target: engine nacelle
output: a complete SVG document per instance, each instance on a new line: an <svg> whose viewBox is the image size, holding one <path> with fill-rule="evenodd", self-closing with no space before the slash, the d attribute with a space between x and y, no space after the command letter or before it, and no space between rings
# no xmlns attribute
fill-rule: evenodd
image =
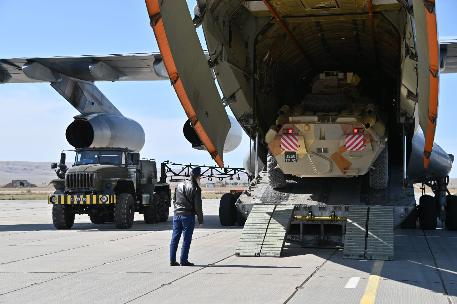
<svg viewBox="0 0 457 304"><path fill-rule="evenodd" d="M231 124L231 128L230 128L225 141L224 148L224 153L230 152L234 150L241 144L242 138L242 131L241 127L237 121L234 117L228 116ZM183 127L183 133L186 139L191 143L193 148L200 150L206 150L198 135L194 129L190 120L187 120Z"/></svg>
<svg viewBox="0 0 457 304"><path fill-rule="evenodd" d="M76 148L98 148L102 147L113 148L125 148L137 152L141 150L145 142L145 134L143 129L139 123L133 120L120 115L112 114L99 113L75 117L75 120L66 128L66 137L69 144Z"/></svg>

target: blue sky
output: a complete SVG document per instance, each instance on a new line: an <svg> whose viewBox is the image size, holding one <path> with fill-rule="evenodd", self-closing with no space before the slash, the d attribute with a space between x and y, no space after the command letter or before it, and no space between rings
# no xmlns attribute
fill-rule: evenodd
<svg viewBox="0 0 457 304"><path fill-rule="evenodd" d="M45 57L61 55L99 54L145 52L157 52L158 49L151 29L143 0L83 0L73 1L51 0L32 1L0 0L0 58L29 57ZM16 160L47 161L56 160L61 150L70 148L65 139L65 129L78 112L74 109L47 84L9 84L0 86L0 160ZM182 126L186 117L169 82L138 82L96 83L99 87L123 114L136 120L142 124L146 133L146 143L142 152L143 156L163 160L169 159L174 161L213 164L207 153L193 150L182 136ZM440 101L437 141L447 152L457 154L457 141L453 132L457 103L455 96L457 84L457 75L449 74L441 76ZM457 36L457 21L455 17L457 10L457 0L438 0L438 7L439 36ZM232 166L242 166L242 159L249 149L249 139L244 137L242 144L237 150L225 155L226 163ZM457 170L453 169L452 177L457 177ZM195 1L188 1L189 6L193 8Z"/></svg>

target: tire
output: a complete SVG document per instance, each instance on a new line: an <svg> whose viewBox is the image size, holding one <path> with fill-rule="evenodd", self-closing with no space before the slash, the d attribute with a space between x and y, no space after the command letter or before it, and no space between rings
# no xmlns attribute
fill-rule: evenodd
<svg viewBox="0 0 457 304"><path fill-rule="evenodd" d="M135 209L133 196L128 193L122 193L118 196L118 200L115 207L114 214L114 220L116 228L121 229L128 229L132 227L134 219L134 213Z"/></svg>
<svg viewBox="0 0 457 304"><path fill-rule="evenodd" d="M269 154L267 158L267 166L270 186L274 189L278 189L283 188L287 186L287 182L284 174L280 168L278 166L275 157L270 154Z"/></svg>
<svg viewBox="0 0 457 304"><path fill-rule="evenodd" d="M222 226L232 226L235 224L236 220L236 209L235 205L236 199L234 195L230 193L226 193L221 197L220 201L219 210L219 219Z"/></svg>
<svg viewBox="0 0 457 304"><path fill-rule="evenodd" d="M417 208L414 208L411 212L402 222L400 226L403 229L415 229L417 226L417 219L418 217L417 212Z"/></svg>
<svg viewBox="0 0 457 304"><path fill-rule="evenodd" d="M236 208L236 223L240 226L244 226L246 221L247 220L242 212Z"/></svg>
<svg viewBox="0 0 457 304"><path fill-rule="evenodd" d="M145 207L143 211L144 221L147 224L152 224L157 223L157 211L156 207L159 199L158 195L154 193L150 199L150 205Z"/></svg>
<svg viewBox="0 0 457 304"><path fill-rule="evenodd" d="M54 206L53 204L52 215L53 223L56 229L62 230L65 229L71 229L74 223L75 215L75 214L71 206L65 205L59 205L55 204Z"/></svg>
<svg viewBox="0 0 457 304"><path fill-rule="evenodd" d="M114 212L115 211L111 210L109 212L104 214L104 219L105 223L110 223L114 222Z"/></svg>
<svg viewBox="0 0 457 304"><path fill-rule="evenodd" d="M419 222L421 229L426 230L432 230L436 229L437 225L437 210L434 197L429 195L422 195L420 198L418 212Z"/></svg>
<svg viewBox="0 0 457 304"><path fill-rule="evenodd" d="M96 214L98 215L90 215L90 219L93 224L104 224L105 222L105 217L102 213L102 215Z"/></svg>
<svg viewBox="0 0 457 304"><path fill-rule="evenodd" d="M457 230L457 196L453 195L449 195L447 196L446 207L446 216L445 221L446 229L449 230Z"/></svg>
<svg viewBox="0 0 457 304"><path fill-rule="evenodd" d="M169 214L170 202L170 198L168 193L164 191L160 191L162 192L158 192L158 198L159 196L157 207L157 218L158 222L165 222L168 220Z"/></svg>
<svg viewBox="0 0 457 304"><path fill-rule="evenodd" d="M388 188L389 176L389 166L388 153L388 149L387 144L376 160L373 165L369 172L369 184L370 188L377 190L382 190Z"/></svg>

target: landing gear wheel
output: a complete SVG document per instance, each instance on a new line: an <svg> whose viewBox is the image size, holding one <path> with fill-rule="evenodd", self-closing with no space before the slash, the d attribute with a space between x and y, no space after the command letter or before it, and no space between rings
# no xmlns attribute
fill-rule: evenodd
<svg viewBox="0 0 457 304"><path fill-rule="evenodd" d="M92 223L95 224L104 224L105 222L105 216L103 215L97 214L95 215L91 215L89 216Z"/></svg>
<svg viewBox="0 0 457 304"><path fill-rule="evenodd" d="M417 213L417 208L414 208L401 223L401 228L404 229L415 229L417 226L417 220L418 216Z"/></svg>
<svg viewBox="0 0 457 304"><path fill-rule="evenodd" d="M435 200L435 198L429 195L423 195L420 197L418 210L419 222L421 229L428 230L432 230L436 229L437 225L437 210Z"/></svg>
<svg viewBox="0 0 457 304"><path fill-rule="evenodd" d="M71 229L74 223L75 215L75 214L71 206L65 205L59 205L55 204L57 205L53 205L52 214L53 223L56 229Z"/></svg>
<svg viewBox="0 0 457 304"><path fill-rule="evenodd" d="M387 188L389 179L389 171L388 150L387 144L376 160L373 165L373 167L369 172L369 184L370 188L377 190L382 190Z"/></svg>
<svg viewBox="0 0 457 304"><path fill-rule="evenodd" d="M246 218L242 212L237 208L236 209L236 221L239 226L244 226L247 219Z"/></svg>
<svg viewBox="0 0 457 304"><path fill-rule="evenodd" d="M457 196L453 195L449 195L447 196L446 205L446 216L445 221L446 229L451 230L457 230Z"/></svg>
<svg viewBox="0 0 457 304"><path fill-rule="evenodd" d="M236 220L236 209L235 205L236 199L234 195L230 193L225 193L221 198L220 202L219 211L219 216L220 222L222 226L232 226L235 224Z"/></svg>
<svg viewBox="0 0 457 304"><path fill-rule="evenodd" d="M158 222L165 222L167 221L169 216L170 200L169 194L163 191L162 192L158 192L158 198L159 196L157 207L157 218Z"/></svg>
<svg viewBox="0 0 457 304"><path fill-rule="evenodd" d="M157 222L157 211L156 207L159 199L159 196L155 193L150 197L150 201L148 206L145 206L143 211L144 221L147 224L153 224Z"/></svg>
<svg viewBox="0 0 457 304"><path fill-rule="evenodd" d="M286 187L287 183L285 176L281 169L279 168L276 160L274 156L270 154L267 157L267 166L269 178L269 182L270 186L274 189L278 189Z"/></svg>
<svg viewBox="0 0 457 304"><path fill-rule="evenodd" d="M117 205L116 203L114 214L114 220L116 228L121 229L128 229L132 227L134 219L135 206L134 205L134 200L131 194L127 193L121 193L118 198Z"/></svg>

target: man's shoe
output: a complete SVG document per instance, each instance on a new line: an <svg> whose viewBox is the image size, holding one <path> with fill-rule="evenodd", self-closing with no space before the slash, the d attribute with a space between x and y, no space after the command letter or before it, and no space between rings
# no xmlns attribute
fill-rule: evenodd
<svg viewBox="0 0 457 304"><path fill-rule="evenodd" d="M194 263L192 263L188 261L184 262L183 263L182 261L181 266L194 266Z"/></svg>
<svg viewBox="0 0 457 304"><path fill-rule="evenodd" d="M175 261L176 262L170 262L170 266L180 266L180 264L179 263Z"/></svg>

